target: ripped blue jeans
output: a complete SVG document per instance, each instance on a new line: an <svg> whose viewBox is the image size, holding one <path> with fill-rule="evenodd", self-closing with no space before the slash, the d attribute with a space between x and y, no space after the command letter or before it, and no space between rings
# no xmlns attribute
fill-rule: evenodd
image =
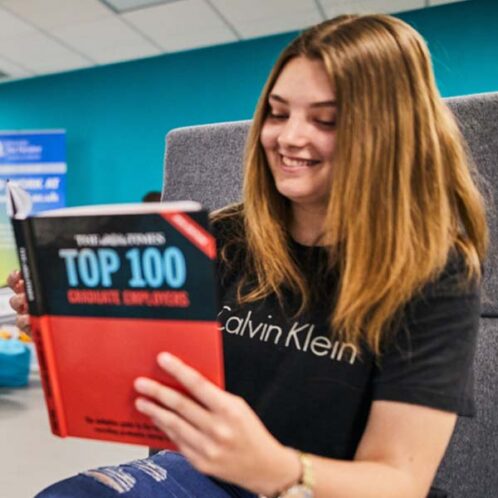
<svg viewBox="0 0 498 498"><path fill-rule="evenodd" d="M258 498L255 494L234 485L211 478L197 471L181 454L165 450L145 459L137 460L117 466L102 467L84 472L54 484L37 494L35 498L164 498L168 497L183 498Z"/></svg>

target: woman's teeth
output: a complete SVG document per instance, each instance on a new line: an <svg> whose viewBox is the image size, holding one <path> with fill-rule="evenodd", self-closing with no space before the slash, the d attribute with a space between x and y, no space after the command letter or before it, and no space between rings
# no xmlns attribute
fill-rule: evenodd
<svg viewBox="0 0 498 498"><path fill-rule="evenodd" d="M281 156L282 163L286 166L291 167L295 167L312 166L320 161L312 160L298 159L286 157L287 156Z"/></svg>

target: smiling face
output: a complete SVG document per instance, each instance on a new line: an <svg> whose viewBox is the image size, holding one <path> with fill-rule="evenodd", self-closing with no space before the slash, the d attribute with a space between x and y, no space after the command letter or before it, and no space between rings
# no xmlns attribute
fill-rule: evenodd
<svg viewBox="0 0 498 498"><path fill-rule="evenodd" d="M330 80L321 61L313 60L297 56L285 65L269 94L269 111L262 128L260 138L276 187L280 194L290 200L294 207L298 205L321 209L327 206L332 180L335 137L336 106Z"/></svg>

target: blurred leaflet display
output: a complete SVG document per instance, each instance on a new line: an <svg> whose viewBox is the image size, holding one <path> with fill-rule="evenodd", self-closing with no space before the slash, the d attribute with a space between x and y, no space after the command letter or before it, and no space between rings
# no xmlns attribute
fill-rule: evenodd
<svg viewBox="0 0 498 498"><path fill-rule="evenodd" d="M14 241L9 220L6 213L6 180L14 180L30 194L33 202L33 213L66 206L66 130L34 130L32 131L0 131L0 288L5 287L8 274L15 268L19 267L16 254ZM0 303L0 317L7 309ZM0 292L0 301L2 297L3 292Z"/></svg>

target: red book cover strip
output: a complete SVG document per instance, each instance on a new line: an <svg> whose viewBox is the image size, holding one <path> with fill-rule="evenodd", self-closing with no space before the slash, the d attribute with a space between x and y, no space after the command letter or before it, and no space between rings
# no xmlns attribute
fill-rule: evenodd
<svg viewBox="0 0 498 498"><path fill-rule="evenodd" d="M216 255L216 243L213 236L189 216L183 213L161 213L161 216L177 230L188 239L211 259L215 259Z"/></svg>
<svg viewBox="0 0 498 498"><path fill-rule="evenodd" d="M33 336L40 366L40 374L44 391L51 428L53 433L63 437L67 435L67 426L64 414L63 403L60 388L56 363L54 358L54 354L49 319L47 316L38 317L30 316L30 324L33 331Z"/></svg>

